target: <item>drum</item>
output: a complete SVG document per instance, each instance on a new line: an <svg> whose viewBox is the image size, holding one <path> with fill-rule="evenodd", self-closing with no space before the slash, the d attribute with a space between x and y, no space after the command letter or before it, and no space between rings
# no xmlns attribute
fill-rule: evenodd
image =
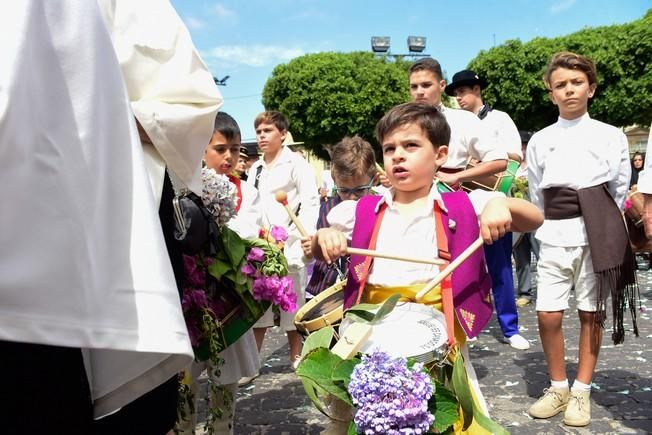
<svg viewBox="0 0 652 435"><path fill-rule="evenodd" d="M370 353L378 348L393 357L413 358L417 361L426 364L433 362L441 362L446 358L448 351L446 322L443 313L429 306L416 303L407 302L397 304L395 308L386 316L376 322L372 323L372 331L370 336L359 350L363 353ZM355 321L345 317L340 326L340 334L342 335Z"/></svg>
<svg viewBox="0 0 652 435"><path fill-rule="evenodd" d="M343 316L344 290L347 280L342 280L320 293L309 301L296 313L294 321L296 327L299 332L307 335L327 326L336 326L340 324Z"/></svg>
<svg viewBox="0 0 652 435"><path fill-rule="evenodd" d="M467 191L471 191L477 189L492 191L497 191L508 194L515 178L520 165L519 161L509 159L507 165L506 171L497 174L486 176L476 180L462 183L462 188ZM467 165L466 169L474 168L478 162L470 161Z"/></svg>
<svg viewBox="0 0 652 435"><path fill-rule="evenodd" d="M643 194L635 190L629 192L628 197L628 201L630 205L624 212L631 245L634 251L639 252L652 252L652 242L646 238L643 222L644 200Z"/></svg>

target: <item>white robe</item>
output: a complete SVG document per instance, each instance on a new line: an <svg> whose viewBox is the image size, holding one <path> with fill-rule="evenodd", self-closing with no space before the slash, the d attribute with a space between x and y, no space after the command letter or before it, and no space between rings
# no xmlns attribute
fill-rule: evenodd
<svg viewBox="0 0 652 435"><path fill-rule="evenodd" d="M156 200L146 172L144 158L128 96L140 88L146 96L149 76L122 74L106 25L95 1L34 1L3 3L0 7L0 27L6 37L0 38L0 180L4 190L0 216L0 339L14 341L83 348L96 417L118 409L161 383L190 362L193 356L181 310L178 294L161 231ZM155 142L157 129L174 131L164 148L173 156L181 179L195 179L182 170L199 164L199 156L182 150L204 148L213 130L207 122L191 123L196 113L203 119L214 116L221 101L214 85L195 106L197 91L188 105L182 88L176 87L168 93L170 101L180 101L180 128L176 128L171 104L164 110L150 109L155 128L147 131ZM149 34L144 26L137 50L169 59L188 55L192 47L179 19L166 0L155 7L150 4L151 17L159 22L159 32ZM187 75L205 83L193 87L207 91L210 76L199 60L183 67L178 64L175 79L188 84ZM173 43L169 50L156 50L159 37ZM154 81L158 95L165 95L166 80ZM181 134L190 126L191 136ZM191 74L203 69L203 74Z"/></svg>

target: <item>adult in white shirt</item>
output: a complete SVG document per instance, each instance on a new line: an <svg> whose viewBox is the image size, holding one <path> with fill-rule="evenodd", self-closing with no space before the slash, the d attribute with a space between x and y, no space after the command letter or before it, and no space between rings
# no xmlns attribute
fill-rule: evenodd
<svg viewBox="0 0 652 435"><path fill-rule="evenodd" d="M476 115L481 121L487 133L492 135L494 143L497 147L508 155L510 159L520 162L522 158L520 135L514 123L507 113L492 108L483 101L481 92L483 88L487 86L487 82L472 70L463 70L454 74L452 82L444 89L449 96L454 96L462 109ZM512 255L512 233L510 232L485 248L485 254L492 281L492 292L498 320L506 342L516 349L525 350L529 348L529 342L519 334L517 305L515 301L513 275L511 259Z"/></svg>
<svg viewBox="0 0 652 435"><path fill-rule="evenodd" d="M0 358L5 373L11 373L2 389L12 393L1 409L4 432L11 433L53 431L90 434L91 419L115 411L174 376L193 357L157 210L163 183L163 171L149 180L134 115L134 111L166 162L191 185L221 99L209 73L192 46L187 30L167 1L125 2L53 2L21 2L0 7L0 23L7 37L0 40L0 101L4 101L0 115L0 179L6 187L5 200L13 205L0 212L0 238L3 248L0 258ZM37 413L32 412L35 400L46 392L50 399ZM141 113L129 104L138 100L139 95L148 100ZM115 53L131 47L132 55L123 59ZM133 69L131 75L120 69L122 61ZM168 104L161 95L176 95ZM139 28L130 33L130 24ZM177 72L163 76L171 68ZM160 188L152 189L153 180Z"/></svg>
<svg viewBox="0 0 652 435"><path fill-rule="evenodd" d="M315 174L309 164L297 153L290 150L291 136L288 131L288 120L281 112L269 111L258 115L254 123L258 144L264 156L251 167L247 182L259 189L263 218L263 225L268 228L274 225L288 229L288 237L284 250L297 299L297 310L305 303L305 288L307 284L306 266L308 261L301 246L301 236L295 226L291 222L286 210L275 198L276 191L286 191L287 201L290 208L295 211L308 234L314 234L319 210L319 198ZM302 340L294 325L295 312L280 312L280 327L287 332L291 362L295 368L298 364L302 345ZM275 324L271 308L254 327L259 352L262 347L263 340L267 329Z"/></svg>

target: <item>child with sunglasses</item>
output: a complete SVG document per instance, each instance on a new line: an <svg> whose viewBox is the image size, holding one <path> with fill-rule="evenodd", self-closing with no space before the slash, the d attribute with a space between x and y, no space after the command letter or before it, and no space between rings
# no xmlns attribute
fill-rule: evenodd
<svg viewBox="0 0 652 435"><path fill-rule="evenodd" d="M334 181L337 194L329 198L321 204L316 229L325 228L330 226L328 219L330 212L338 213L341 208L350 209L354 208L359 198L370 193L372 188L377 182L374 150L368 142L357 136L351 137L345 137L332 148L332 166L331 173ZM321 261L316 261L311 278L306 289L306 293L314 296L336 283L339 278L343 278L347 268L347 258L343 256L331 265ZM307 257L311 258L311 237L302 238L302 246ZM341 203L346 203L336 209Z"/></svg>

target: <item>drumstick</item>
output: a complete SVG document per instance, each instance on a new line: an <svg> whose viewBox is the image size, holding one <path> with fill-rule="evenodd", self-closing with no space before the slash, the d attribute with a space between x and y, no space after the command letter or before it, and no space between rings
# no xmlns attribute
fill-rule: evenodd
<svg viewBox="0 0 652 435"><path fill-rule="evenodd" d="M387 176L387 174L383 167L382 167L376 162L375 161L375 165L378 172L382 175Z"/></svg>
<svg viewBox="0 0 652 435"><path fill-rule="evenodd" d="M471 255L481 246L483 245L483 240L481 236L469 246L454 260L446 267L425 287L417 293L415 298L416 302L420 302L425 296L439 284L459 266L464 261Z"/></svg>
<svg viewBox="0 0 652 435"><path fill-rule="evenodd" d="M436 259L429 259L406 257L390 254L380 253L376 251L356 248L347 248L347 252L350 254L383 258L416 263L429 264L443 264L442 260ZM276 192L275 197L277 201L283 205L290 218L294 222L302 237L309 237L307 232L296 215L287 202L287 193L281 190Z"/></svg>

